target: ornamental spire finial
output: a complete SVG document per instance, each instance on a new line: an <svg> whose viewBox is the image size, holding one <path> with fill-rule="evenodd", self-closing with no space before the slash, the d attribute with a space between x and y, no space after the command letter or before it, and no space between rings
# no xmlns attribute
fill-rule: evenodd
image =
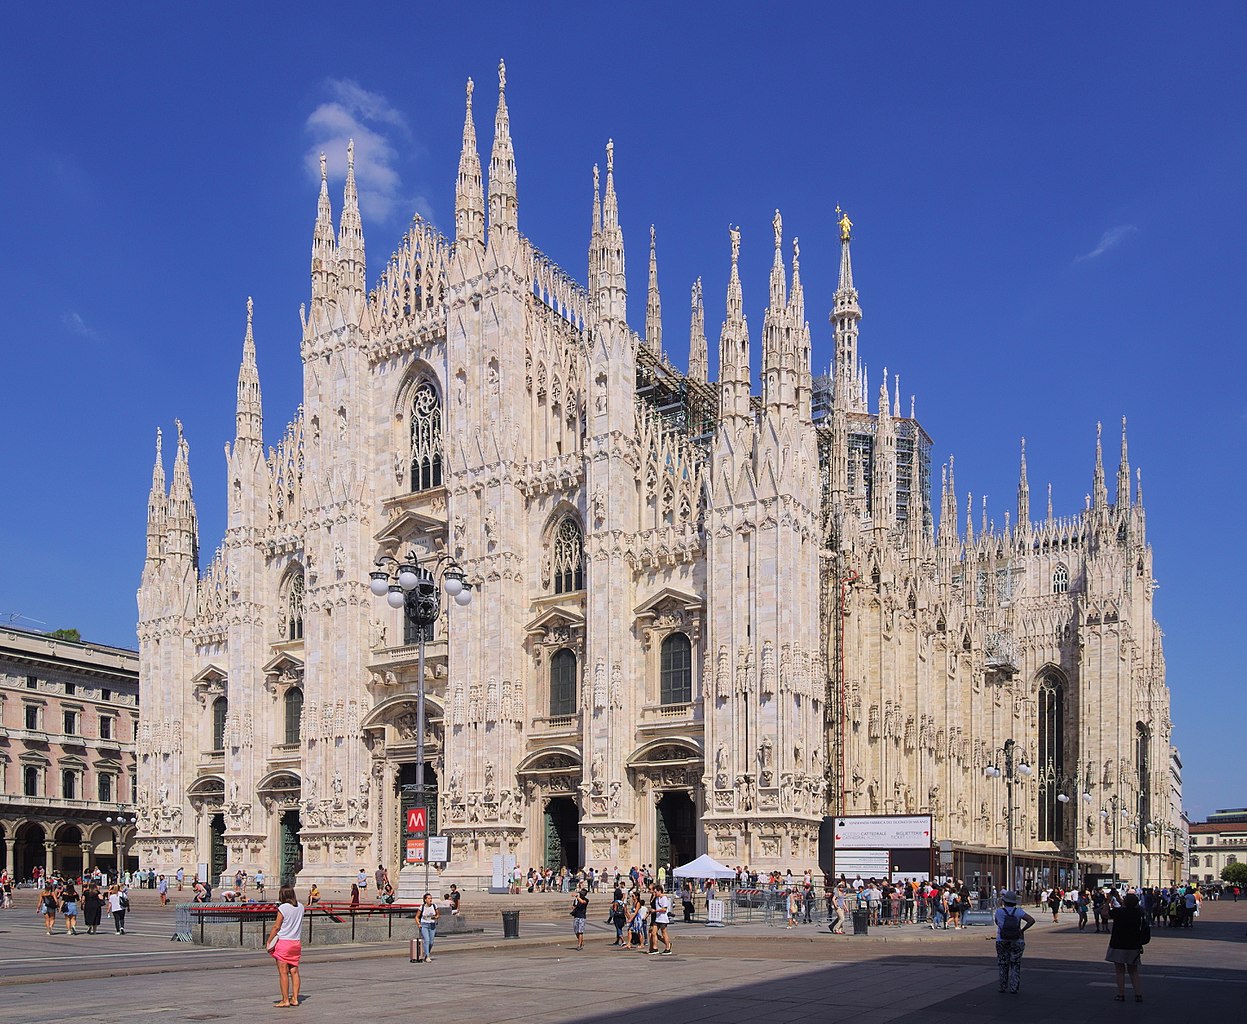
<svg viewBox="0 0 1247 1024"><path fill-rule="evenodd" d="M849 242L851 238L852 223L848 215L837 204L836 212L839 216L838 223L840 230L842 242Z"/></svg>

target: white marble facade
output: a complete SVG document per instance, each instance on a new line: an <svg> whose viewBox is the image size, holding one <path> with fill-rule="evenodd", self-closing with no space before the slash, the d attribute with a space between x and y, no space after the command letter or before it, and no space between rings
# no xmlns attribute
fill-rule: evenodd
<svg viewBox="0 0 1247 1024"><path fill-rule="evenodd" d="M693 285L688 372L671 365L664 349L653 232L644 337L630 329L612 147L607 145L604 182L595 166L587 288L560 270L519 231L516 164L501 72L486 192L468 92L452 241L418 217L369 290L352 158L337 231L323 174L313 238L310 305L301 312L304 401L276 446L265 451L249 302L229 467L228 528L218 552L201 572L186 440L180 425L171 488L158 455L148 513L148 549L139 596L143 701L138 753L139 792L180 800L181 816L144 815L141 860L162 870L205 863L332 882L400 856L403 785L414 781L416 649L398 613L369 595L367 575L380 555L455 556L481 586L470 606L444 609L427 646L428 746L439 831L452 836L455 875L488 874L494 853L609 868L710 854L759 867L813 867L824 813L932 811L938 836L994 848L1003 845L1002 789L981 771L1010 736L1043 768L1019 790L1018 844L1037 851L1068 851L1073 822L1042 820L1060 774L1078 774L1099 804L1111 795L1156 819L1167 815L1168 703L1141 493L1132 489L1124 439L1115 502L1109 503L1098 441L1091 501L1076 517L1031 520L1024 459L1016 525L960 527L950 463L934 535L928 438L885 373L874 404L856 352L860 315L850 262L851 223L841 218L841 279L832 299L835 378L814 378L797 239L786 246L777 212L758 395L753 391L735 231L716 382L709 381L701 281ZM1083 849L1104 846L1098 820L1079 823Z"/></svg>

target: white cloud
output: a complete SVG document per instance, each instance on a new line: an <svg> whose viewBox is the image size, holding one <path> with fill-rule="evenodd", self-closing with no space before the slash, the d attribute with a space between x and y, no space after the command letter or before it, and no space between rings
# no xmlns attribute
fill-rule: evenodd
<svg viewBox="0 0 1247 1024"><path fill-rule="evenodd" d="M70 311L62 314L61 321L64 327L73 334L92 341L100 340L99 332L85 321L83 317L76 311Z"/></svg>
<svg viewBox="0 0 1247 1024"><path fill-rule="evenodd" d="M1075 258L1075 262L1081 262L1095 259L1119 246L1124 239L1138 230L1137 225L1131 224L1123 224L1108 229L1102 235L1099 241L1093 249Z"/></svg>
<svg viewBox="0 0 1247 1024"><path fill-rule="evenodd" d="M319 181L321 152L326 154L328 174L335 182L345 179L347 143L352 138L355 144L355 169L361 212L367 218L383 222L397 216L405 220L417 208L428 205L421 198L407 195L398 168L399 154L396 142L410 145L411 133L405 118L382 94L369 91L350 79L330 79L325 84L330 98L318 106L308 117L305 128L314 142L305 157L305 168L314 181ZM335 196L335 208L341 202Z"/></svg>

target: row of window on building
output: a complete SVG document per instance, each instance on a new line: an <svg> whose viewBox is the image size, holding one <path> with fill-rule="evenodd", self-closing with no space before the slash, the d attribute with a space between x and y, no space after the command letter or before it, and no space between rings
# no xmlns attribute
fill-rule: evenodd
<svg viewBox="0 0 1247 1024"><path fill-rule="evenodd" d="M49 777L51 770L47 764L24 764L22 768L22 793L28 797L57 797L68 800L97 800L102 803L126 802L122 792L121 777L118 773L100 771L95 773L95 791L93 795L87 792L87 771L78 767L61 767L59 771L59 792L53 791Z"/></svg>

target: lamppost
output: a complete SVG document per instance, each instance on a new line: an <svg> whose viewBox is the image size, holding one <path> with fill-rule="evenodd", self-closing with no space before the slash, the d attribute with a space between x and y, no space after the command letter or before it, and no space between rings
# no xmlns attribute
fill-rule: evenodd
<svg viewBox="0 0 1247 1024"><path fill-rule="evenodd" d="M1080 794L1083 803L1090 804L1092 800L1090 794L1085 791L1085 783L1080 777L1080 772L1076 770L1072 778L1067 776L1059 780L1058 784L1061 789L1072 788L1073 796L1063 792L1057 792L1057 800L1063 804L1074 804L1072 809L1074 817L1072 833L1073 839L1072 855L1073 861L1073 884L1075 888L1082 889L1079 871L1078 840L1081 812L1078 806L1078 799Z"/></svg>
<svg viewBox="0 0 1247 1024"><path fill-rule="evenodd" d="M470 604L475 584L467 580L465 572L456 560L444 554L437 557L431 569L420 565L414 551L409 551L403 561L385 554L374 562L376 569L370 573L370 591L378 598L384 597L391 609L404 609L407 617L416 628L418 648L417 683L417 709L416 794L417 806L427 810L425 799L425 645L429 630L440 614L439 575L444 592L462 607ZM429 878L428 842L426 838L424 857L424 889L428 892ZM382 566L393 566L393 573Z"/></svg>
<svg viewBox="0 0 1247 1024"><path fill-rule="evenodd" d="M1112 866L1113 885L1116 890L1118 881L1117 870L1117 857L1119 830L1119 823L1122 818L1128 817L1128 813L1120 804L1120 797L1115 793L1108 802L1112 808L1113 833ZM1100 811L1101 818L1107 820L1110 816L1110 811L1102 807Z"/></svg>
<svg viewBox="0 0 1247 1024"><path fill-rule="evenodd" d="M136 824L136 817L119 814L106 816L105 821L113 826L116 834L117 866L117 877L119 883L124 877L125 871L124 834L125 826Z"/></svg>
<svg viewBox="0 0 1247 1024"><path fill-rule="evenodd" d="M1151 837L1160 829L1155 822L1148 821L1139 829L1140 846L1139 869L1140 887L1146 887L1145 863L1144 859L1145 851L1150 853L1150 847Z"/></svg>
<svg viewBox="0 0 1247 1024"><path fill-rule="evenodd" d="M1015 741L1011 738L1006 740L1002 749L1003 757L1003 772L1006 781L1007 795L1007 845L1006 868L1006 888L1013 889L1016 884L1013 868L1013 823L1014 809L1013 788L1016 773L1027 777L1033 772L1024 755L1020 755L1016 765L1014 759ZM984 770L985 775L992 778L1000 777L1002 770L990 763Z"/></svg>

